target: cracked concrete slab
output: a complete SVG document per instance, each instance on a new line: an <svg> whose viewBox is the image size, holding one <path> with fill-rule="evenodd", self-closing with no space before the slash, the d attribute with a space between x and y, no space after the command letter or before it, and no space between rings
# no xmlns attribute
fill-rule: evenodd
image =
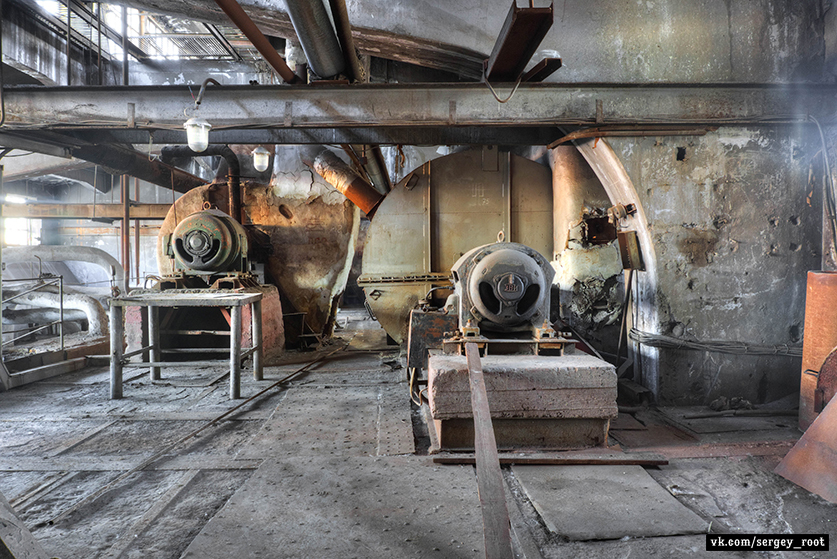
<svg viewBox="0 0 837 559"><path fill-rule="evenodd" d="M628 536L635 537L670 536L706 533L709 524L680 503L664 489L640 466L513 466L512 471L551 532L573 540L595 540L618 539Z"/></svg>
<svg viewBox="0 0 837 559"><path fill-rule="evenodd" d="M316 456L290 457L267 461L210 521L182 555L183 559L206 559L234 557L272 557L295 558L324 557L387 559L398 557L469 559L483 557L482 521L473 468L469 466L438 466L428 457L341 457L320 455Z"/></svg>

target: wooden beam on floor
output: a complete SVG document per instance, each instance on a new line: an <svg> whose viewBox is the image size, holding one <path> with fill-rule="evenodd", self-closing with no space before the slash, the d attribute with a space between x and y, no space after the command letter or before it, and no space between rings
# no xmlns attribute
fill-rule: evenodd
<svg viewBox="0 0 837 559"><path fill-rule="evenodd" d="M483 518L485 553L486 559L514 559L511 541L509 512L506 503L505 489L490 412L485 382L477 345L472 342L465 344L469 375L475 431L475 455L479 497Z"/></svg>
<svg viewBox="0 0 837 559"><path fill-rule="evenodd" d="M193 481L202 470L187 470L173 486L157 499L152 507L116 541L113 546L99 556L99 559L119 559L129 549L136 539L146 531L154 522L181 494Z"/></svg>
<svg viewBox="0 0 837 559"><path fill-rule="evenodd" d="M575 454L563 455L567 453L555 452L557 453L542 453L524 456L509 454L499 454L498 458L501 465L629 465L652 466L666 465L670 462L665 458L659 455L594 454L586 455ZM440 464L462 465L475 464L475 456L468 454L452 454L450 455L440 455L433 458L433 462Z"/></svg>

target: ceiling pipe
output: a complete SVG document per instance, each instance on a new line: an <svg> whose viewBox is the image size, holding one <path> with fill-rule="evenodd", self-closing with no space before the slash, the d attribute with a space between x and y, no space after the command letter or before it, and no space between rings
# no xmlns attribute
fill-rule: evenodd
<svg viewBox="0 0 837 559"><path fill-rule="evenodd" d="M392 184L388 172L385 159L379 145L368 146L371 157L369 159L369 164L371 168L370 173L373 177L373 180L377 180L376 185L379 191L383 191L384 195L392 189Z"/></svg>
<svg viewBox="0 0 837 559"><path fill-rule="evenodd" d="M161 153L163 161L171 162L173 159L203 156L222 156L228 164L229 210L229 215L239 222L243 223L240 180L240 163L238 157L230 147L225 145L211 145L201 152L196 152L187 146L167 146L162 148Z"/></svg>
<svg viewBox="0 0 837 559"><path fill-rule="evenodd" d="M351 74L350 78L355 81L362 81L362 72L354 43L345 0L329 0L330 5L337 33L345 60L348 64Z"/></svg>
<svg viewBox="0 0 837 559"><path fill-rule="evenodd" d="M322 0L286 0L287 9L293 26L311 69L316 75L322 78L327 78L345 72L345 60L337 36Z"/></svg>
<svg viewBox="0 0 837 559"><path fill-rule="evenodd" d="M368 176L369 181L375 189L382 194L387 194L391 189L391 184L386 169L386 165L379 145L363 145L357 144L351 146L354 153L360 156L358 160L363 170Z"/></svg>
<svg viewBox="0 0 837 559"><path fill-rule="evenodd" d="M367 181L362 178L348 165L330 150L323 148L318 152L303 154L302 158L304 163L312 169L367 214L367 217L371 219L385 195L376 191Z"/></svg>
<svg viewBox="0 0 837 559"><path fill-rule="evenodd" d="M136 178L183 193L202 185L206 184L206 181L185 171L158 161L149 159L148 155L129 148L99 144L70 149L72 156L84 160L100 165L108 172L115 175L127 174Z"/></svg>
<svg viewBox="0 0 837 559"><path fill-rule="evenodd" d="M222 9L227 16L245 35L264 58L274 69L286 83L295 84L305 82L291 70L266 37L241 7L236 0L216 0L217 5Z"/></svg>

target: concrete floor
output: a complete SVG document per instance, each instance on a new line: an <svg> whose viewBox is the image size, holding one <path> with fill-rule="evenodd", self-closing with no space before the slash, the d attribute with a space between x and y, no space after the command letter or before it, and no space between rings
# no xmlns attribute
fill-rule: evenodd
<svg viewBox="0 0 837 559"><path fill-rule="evenodd" d="M242 401L229 401L223 365L195 370L187 367L165 371L163 381L151 383L144 370L126 369L125 399L109 401L107 367L90 368L0 394L0 488L49 555L60 558L285 557L289 558L404 557L474 558L483 557L481 516L473 467L434 465L421 412L412 408L397 348L387 347L381 329L358 313L347 313L342 334L352 345L287 384L258 398L194 438L168 451L151 465L108 487L117 477ZM670 457L669 465L644 469L660 486L717 533L837 533L837 507L771 473L798 435L790 417L687 420L683 409L651 409L623 417L614 426L612 443L626 451L649 450ZM628 533L619 539L576 541L550 531L543 510L514 473L517 466L503 468L523 547L545 559L587 557L837 557L837 552L706 552L703 534L640 538ZM248 398L301 366L317 354L287 354L285 363L267 367L262 383L243 374L242 397ZM574 504L567 502L564 513L571 515Z"/></svg>

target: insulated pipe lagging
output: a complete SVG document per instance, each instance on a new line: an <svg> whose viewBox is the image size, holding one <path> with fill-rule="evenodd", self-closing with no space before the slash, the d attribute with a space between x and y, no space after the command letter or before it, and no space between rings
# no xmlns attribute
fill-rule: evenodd
<svg viewBox="0 0 837 559"><path fill-rule="evenodd" d="M71 309L84 312L88 321L88 331L90 335L97 337L105 336L109 334L107 314L99 301L92 297L76 293L65 293L63 299L63 305L65 309ZM54 309L58 308L61 302L61 296L55 293L37 292L25 294L15 299L15 303L41 308Z"/></svg>
<svg viewBox="0 0 837 559"><path fill-rule="evenodd" d="M93 263L103 268L123 293L127 293L127 284L124 271L118 260L103 250L93 247L53 245L35 245L37 246L14 247L4 247L2 253L2 259L4 263L21 262L34 262L38 259L45 262L55 262L78 261Z"/></svg>
<svg viewBox="0 0 837 559"><path fill-rule="evenodd" d="M315 155L303 156L303 161L316 172L362 210L370 219L385 196L378 192L365 180L356 174L354 170L329 149L323 149Z"/></svg>
<svg viewBox="0 0 837 559"><path fill-rule="evenodd" d="M31 323L40 324L56 321L60 319L60 313L58 309L52 308L31 308L18 306L17 308L11 309L4 309L2 313L2 320L3 324L27 324ZM64 321L78 321L88 318L85 312L76 310L64 309Z"/></svg>
<svg viewBox="0 0 837 559"><path fill-rule="evenodd" d="M323 0L286 0L287 9L293 26L312 71L320 77L327 78L344 72L345 68L344 57L335 31L325 7Z"/></svg>

